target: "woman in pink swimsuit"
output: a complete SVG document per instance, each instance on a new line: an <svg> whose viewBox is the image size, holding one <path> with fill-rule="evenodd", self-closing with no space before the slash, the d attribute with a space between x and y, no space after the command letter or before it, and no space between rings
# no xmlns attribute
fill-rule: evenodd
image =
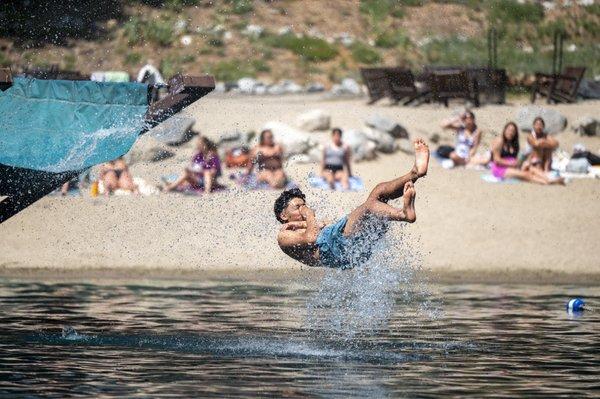
<svg viewBox="0 0 600 399"><path fill-rule="evenodd" d="M517 124L510 122L505 125L501 136L494 139L492 143L492 157L491 170L493 175L497 178L501 179L510 178L514 178L526 181L545 185L550 184L561 184L563 179L551 179L544 175L535 174L528 170L521 170L518 165L519 141Z"/></svg>

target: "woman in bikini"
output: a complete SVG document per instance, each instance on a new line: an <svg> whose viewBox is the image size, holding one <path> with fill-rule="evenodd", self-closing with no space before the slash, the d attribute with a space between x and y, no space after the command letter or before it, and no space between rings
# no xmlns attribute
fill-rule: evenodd
<svg viewBox="0 0 600 399"><path fill-rule="evenodd" d="M217 179L221 174L221 166L220 159L217 152L217 146L208 138L202 136L198 138L197 153L193 156L191 164L184 169L184 171L176 181L168 185L165 189L166 192L176 189L182 189L188 186L196 189L203 188L206 193L211 193L217 183Z"/></svg>
<svg viewBox="0 0 600 399"><path fill-rule="evenodd" d="M494 139L491 145L492 153L491 171L494 176L499 179L514 178L525 181L544 185L551 184L562 184L562 179L551 179L544 174L540 175L528 170L523 170L518 167L519 141L517 124L510 122L505 125L501 136Z"/></svg>
<svg viewBox="0 0 600 399"><path fill-rule="evenodd" d="M108 196L113 192L119 189L130 191L134 193L138 193L138 188L135 184L132 176L124 159L121 157L117 159L103 164L100 168L99 175L99 179L103 184L105 195Z"/></svg>
<svg viewBox="0 0 600 399"><path fill-rule="evenodd" d="M546 173L551 171L552 161L552 153L558 148L559 144L555 138L549 136L545 130L545 121L540 117L535 117L533 124L533 128L530 135L527 138L527 142L531 149L531 151L526 161L523 166L523 169L531 170L540 173Z"/></svg>
<svg viewBox="0 0 600 399"><path fill-rule="evenodd" d="M351 160L351 149L342 142L342 130L338 128L334 128L332 131L332 140L324 147L321 168L321 175L328 183L331 189L335 189L335 183L340 182L344 190L349 190L349 179L351 175L350 158Z"/></svg>
<svg viewBox="0 0 600 399"><path fill-rule="evenodd" d="M284 152L282 146L274 142L274 137L271 130L265 130L261 132L258 145L251 150L250 157L251 161L247 170L247 174L250 175L255 165L258 169L257 176L257 183L267 183L271 188L278 189L283 188L287 182L287 178L283 169L283 156Z"/></svg>
<svg viewBox="0 0 600 399"><path fill-rule="evenodd" d="M475 123L475 117L474 113L470 111L466 111L458 118L454 118L442 123L442 128L447 129L453 129L456 133L456 144L454 149L449 156L456 166L465 166L469 164L478 164L487 163L487 158L485 161L477 158L477 151L481 141L482 133Z"/></svg>

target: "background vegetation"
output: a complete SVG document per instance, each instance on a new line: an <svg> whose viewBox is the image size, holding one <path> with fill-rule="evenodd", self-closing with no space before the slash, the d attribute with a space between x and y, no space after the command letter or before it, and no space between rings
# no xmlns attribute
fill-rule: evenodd
<svg viewBox="0 0 600 399"><path fill-rule="evenodd" d="M334 82L348 76L358 77L359 67L365 65L403 65L417 70L426 65L487 65L487 31L493 27L498 33L498 66L507 69L511 77L521 79L536 71L551 71L553 34L559 32L565 35L563 65L586 65L588 77L600 76L600 4L562 6L562 2L554 2L554 7L545 9L538 1L496 0L331 0L326 2L293 0L110 0L102 1L78 0L41 0L31 1L5 0L0 3L0 66L9 66L17 70L22 67L43 66L58 63L63 68L84 71L118 69L134 72L150 58L168 75L183 70L192 73L213 73L221 80L234 80L243 76L262 77L268 79L289 78L304 81Z"/></svg>

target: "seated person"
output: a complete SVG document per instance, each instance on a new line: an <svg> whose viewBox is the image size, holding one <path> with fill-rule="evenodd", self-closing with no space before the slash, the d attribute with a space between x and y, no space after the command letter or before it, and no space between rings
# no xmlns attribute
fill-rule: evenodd
<svg viewBox="0 0 600 399"><path fill-rule="evenodd" d="M133 178L124 159L121 157L117 159L103 164L100 168L99 175L99 179L103 184L105 196L109 196L113 192L119 189L130 191L134 193L138 193L138 188L133 181Z"/></svg>
<svg viewBox="0 0 600 399"><path fill-rule="evenodd" d="M545 123L542 117L535 117L533 124L533 128L531 133L527 138L527 142L531 150L526 160L523 165L523 170L534 170L538 172L550 172L552 164L552 155L559 145L558 141L554 138L549 136L545 130Z"/></svg>
<svg viewBox="0 0 600 399"><path fill-rule="evenodd" d="M250 155L250 162L246 173L250 175L255 165L258 170L256 178L258 183L267 183L271 188L278 189L283 188L287 182L287 178L283 169L283 156L284 152L282 146L275 143L273 134L271 130L265 130L261 132L258 145L251 150Z"/></svg>
<svg viewBox="0 0 600 399"><path fill-rule="evenodd" d="M193 157L190 165L188 165L178 179L164 188L167 193L175 189L182 190L188 187L195 189L199 189L203 188L205 192L210 193L215 187L217 178L221 175L221 166L220 159L217 152L217 147L214 142L203 136L199 136L197 144L197 152Z"/></svg>
<svg viewBox="0 0 600 399"><path fill-rule="evenodd" d="M518 165L519 144L518 127L514 122L510 122L505 125L501 136L494 139L492 143L492 156L491 169L492 173L495 177L500 179L509 178L514 178L529 182L541 184L545 185L550 184L563 184L563 179L551 179L544 173L536 173L530 170L522 170Z"/></svg>
<svg viewBox="0 0 600 399"><path fill-rule="evenodd" d="M474 113L470 111L466 111L459 117L450 119L442 123L441 127L445 129L453 129L456 133L456 144L454 150L449 154L449 158L453 161L455 166L477 165L475 164L487 163L488 160L481 160L476 156L479 145L481 141L482 133L475 123L475 117Z"/></svg>
<svg viewBox="0 0 600 399"><path fill-rule="evenodd" d="M405 175L390 181L378 183L363 203L333 224L317 221L314 211L307 206L304 195L298 188L284 191L275 202L274 211L276 219L283 225L278 234L277 241L283 252L292 258L310 266L319 266L346 269L361 265L371 257L374 245L381 239L388 229L389 222L395 221L412 223L416 220L414 183L427 173L429 158L429 149L423 140L417 139L414 144L415 152L415 163L412 169ZM403 197L403 207L391 206L388 201Z"/></svg>
<svg viewBox="0 0 600 399"><path fill-rule="evenodd" d="M321 175L328 183L331 189L335 189L335 183L340 182L344 190L350 190L349 180L351 173L350 161L351 157L351 149L342 142L342 130L338 128L334 128L332 131L332 140L324 148L323 153L323 157L321 165Z"/></svg>

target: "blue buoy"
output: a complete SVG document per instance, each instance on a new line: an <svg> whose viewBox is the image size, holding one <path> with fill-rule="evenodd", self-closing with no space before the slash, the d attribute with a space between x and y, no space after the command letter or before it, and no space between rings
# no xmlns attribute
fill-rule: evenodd
<svg viewBox="0 0 600 399"><path fill-rule="evenodd" d="M569 300L566 306L567 310L569 313L576 312L581 312L585 310L585 303L583 299L579 298L575 298L570 300Z"/></svg>

